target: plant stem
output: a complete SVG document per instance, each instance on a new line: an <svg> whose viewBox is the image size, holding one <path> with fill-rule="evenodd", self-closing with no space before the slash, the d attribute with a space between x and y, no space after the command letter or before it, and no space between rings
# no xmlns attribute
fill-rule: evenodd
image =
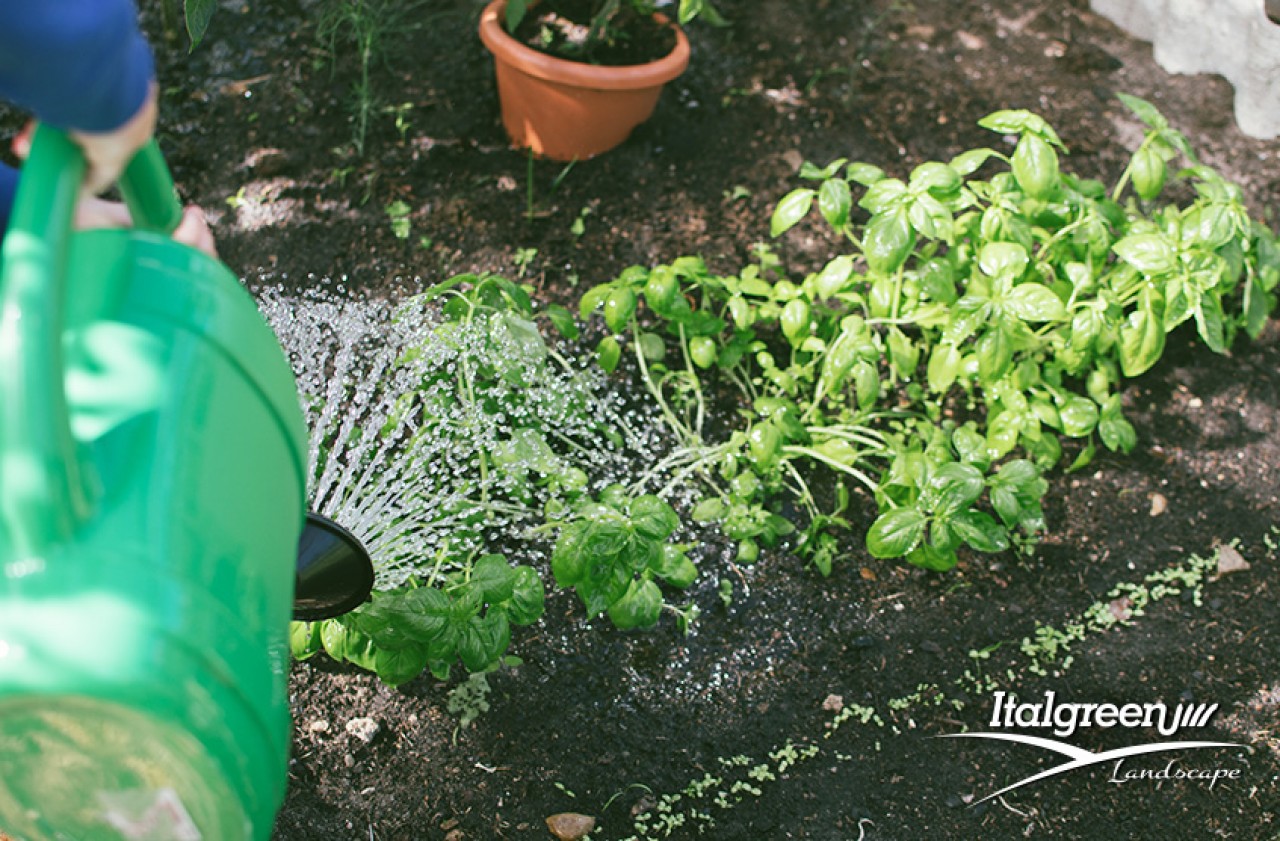
<svg viewBox="0 0 1280 841"><path fill-rule="evenodd" d="M681 349L686 368L694 388L697 408L695 428L697 439L701 440L705 416L705 404L701 387L701 383L688 352L688 347L683 324L678 325Z"/></svg>
<svg viewBox="0 0 1280 841"><path fill-rule="evenodd" d="M782 452L790 454L803 455L824 463L830 467L854 477L873 493L878 489L877 483L861 471L837 461L811 448L794 445L787 445L782 448Z"/></svg>

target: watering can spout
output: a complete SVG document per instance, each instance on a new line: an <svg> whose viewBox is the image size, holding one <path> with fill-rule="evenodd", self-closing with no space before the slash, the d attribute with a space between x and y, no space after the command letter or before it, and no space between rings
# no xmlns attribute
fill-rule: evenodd
<svg viewBox="0 0 1280 841"><path fill-rule="evenodd" d="M346 529L328 518L315 513L308 513L299 542L297 559L293 618L299 621L313 621L331 618L353 610L367 599L373 587L374 575L370 556L359 540Z"/></svg>

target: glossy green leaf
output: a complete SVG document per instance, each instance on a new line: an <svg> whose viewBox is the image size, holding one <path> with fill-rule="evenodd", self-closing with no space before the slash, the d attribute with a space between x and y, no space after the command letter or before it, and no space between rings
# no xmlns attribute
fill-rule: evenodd
<svg viewBox="0 0 1280 841"><path fill-rule="evenodd" d="M1124 93L1116 93L1117 98L1151 129L1162 130L1168 127L1168 122L1152 104L1138 97Z"/></svg>
<svg viewBox="0 0 1280 841"><path fill-rule="evenodd" d="M893 209L897 209L904 200L908 198L907 187L901 180L893 178L884 178L871 185L860 200L858 205L874 215L884 213Z"/></svg>
<svg viewBox="0 0 1280 841"><path fill-rule="evenodd" d="M656 540L664 540L678 528L680 523L678 516L671 506L655 495L643 495L631 501L629 512L633 526L639 533Z"/></svg>
<svg viewBox="0 0 1280 841"><path fill-rule="evenodd" d="M558 304L549 304L545 311L549 319L560 334L571 341L579 337L579 330L571 313L564 307Z"/></svg>
<svg viewBox="0 0 1280 841"><path fill-rule="evenodd" d="M289 639L291 656L300 661L308 659L323 648L320 632L320 624L316 622L295 622L290 622Z"/></svg>
<svg viewBox="0 0 1280 841"><path fill-rule="evenodd" d="M865 187L869 187L884 179L885 175L881 168L870 164L859 162L850 163L845 173L848 179Z"/></svg>
<svg viewBox="0 0 1280 841"><path fill-rule="evenodd" d="M1038 322L1066 320L1068 314L1065 306L1055 293L1048 288L1034 283L1024 283L1012 288L1004 303L1005 309L1024 321Z"/></svg>
<svg viewBox="0 0 1280 841"><path fill-rule="evenodd" d="M814 283L819 296L824 299L832 297L842 290L853 273L854 265L853 257L846 255L839 255L827 263L815 279Z"/></svg>
<svg viewBox="0 0 1280 841"><path fill-rule="evenodd" d="M879 516L873 523L866 537L868 551L875 557L884 559L903 556L917 546L922 539L927 521L926 516L916 508L908 507L891 510Z"/></svg>
<svg viewBox="0 0 1280 841"><path fill-rule="evenodd" d="M894 369L901 378L908 380L914 379L916 367L918 366L920 352L918 346L894 325L888 332L888 344L890 352L890 359Z"/></svg>
<svg viewBox="0 0 1280 841"><path fill-rule="evenodd" d="M1142 199L1149 201L1157 197L1163 189L1168 169L1164 160L1151 146L1142 146L1134 155L1130 164L1130 175L1135 190Z"/></svg>
<svg viewBox="0 0 1280 841"><path fill-rule="evenodd" d="M852 198L849 184L844 180L837 178L830 178L822 183L818 195L818 205L820 213L831 226L837 229L841 228L848 222L850 211L852 207Z"/></svg>
<svg viewBox="0 0 1280 841"><path fill-rule="evenodd" d="M1027 195L1039 199L1048 199L1059 185L1059 163L1057 153L1047 141L1037 134L1027 133L1020 138L1011 161L1011 170L1018 184Z"/></svg>
<svg viewBox="0 0 1280 841"><path fill-rule="evenodd" d="M1011 367L1013 352L1012 342L1007 332L1000 327L989 328L978 340L975 349L979 366L979 374L984 382L992 383L1004 376Z"/></svg>
<svg viewBox="0 0 1280 841"><path fill-rule="evenodd" d="M897 210L876 215L870 220L864 233L863 246L864 254L869 267L874 271L886 274L892 274L902 265L915 243L915 234L904 212Z"/></svg>
<svg viewBox="0 0 1280 841"><path fill-rule="evenodd" d="M970 463L952 462L938 467L931 479L930 483L936 495L934 510L937 515L948 518L957 512L967 508L977 500L985 488L985 483L981 472Z"/></svg>
<svg viewBox="0 0 1280 841"><path fill-rule="evenodd" d="M1121 409L1121 399L1119 394L1110 396L1102 409L1098 426L1099 435L1105 445L1112 451L1118 451L1126 454L1132 451L1136 443L1136 432L1133 426L1124 416Z"/></svg>
<svg viewBox="0 0 1280 841"><path fill-rule="evenodd" d="M416 645L397 650L378 649L373 658L373 669L381 681L392 687L397 687L415 678L426 669L428 657L426 646Z"/></svg>
<svg viewBox="0 0 1280 841"><path fill-rule="evenodd" d="M1006 275L1016 279L1021 276L1029 262L1027 251L1019 244L1007 242L993 242L983 245L978 258L979 266L984 273L991 277Z"/></svg>
<svg viewBox="0 0 1280 841"><path fill-rule="evenodd" d="M1228 350L1224 325L1225 317L1220 303L1216 295L1210 293L1202 296L1195 313L1196 324L1198 333L1207 346L1216 353L1225 354Z"/></svg>
<svg viewBox="0 0 1280 841"><path fill-rule="evenodd" d="M947 572L956 566L958 559L954 551L948 550L941 550L927 544L922 544L907 554L906 560L915 566L938 572Z"/></svg>
<svg viewBox="0 0 1280 841"><path fill-rule="evenodd" d="M1150 296L1144 295L1143 304L1130 314L1126 323L1122 325L1119 345L1121 366L1126 377L1136 377L1151 368L1159 358L1164 348L1165 336L1161 317L1154 311Z"/></svg>
<svg viewBox="0 0 1280 841"><path fill-rule="evenodd" d="M927 371L927 381L931 390L942 393L946 392L956 380L961 368L962 357L959 351L954 345L945 342L935 345L929 359Z"/></svg>
<svg viewBox="0 0 1280 841"><path fill-rule="evenodd" d="M778 204L772 216L770 228L772 237L776 237L793 227L809 213L814 198L816 194L814 190L809 188L799 188L787 194Z"/></svg>
<svg viewBox="0 0 1280 841"><path fill-rule="evenodd" d="M531 567L523 565L515 567L515 581L511 598L507 603L507 611L511 622L517 625L526 625L531 624L541 617L545 608L545 591L540 575Z"/></svg>
<svg viewBox="0 0 1280 841"><path fill-rule="evenodd" d="M1059 412L1062 422L1062 430L1065 435L1077 438L1087 436L1093 431L1097 424L1099 416L1097 405L1087 397L1071 394L1059 405Z"/></svg>
<svg viewBox="0 0 1280 841"><path fill-rule="evenodd" d="M714 497L708 497L696 504L690 514L691 519L700 523L716 522L724 516L726 509L725 503L721 499Z"/></svg>
<svg viewBox="0 0 1280 841"><path fill-rule="evenodd" d="M583 321L587 320L595 309L602 304L612 291L613 287L607 283L592 288L583 295L579 303L579 316Z"/></svg>
<svg viewBox="0 0 1280 841"><path fill-rule="evenodd" d="M647 580L634 580L630 585L623 597L608 608L608 615L615 627L625 630L640 627L649 627L656 624L660 615L663 601L660 589L654 582Z"/></svg>
<svg viewBox="0 0 1280 841"><path fill-rule="evenodd" d="M949 166L961 176L967 176L978 170L988 159L999 154L994 150L987 148L978 148L959 154L949 162Z"/></svg>
<svg viewBox="0 0 1280 841"><path fill-rule="evenodd" d="M506 601L512 597L516 583L516 573L502 555L490 554L479 559L473 568L470 580L473 586L479 587L483 593L485 601L492 604Z"/></svg>
<svg viewBox="0 0 1280 841"><path fill-rule="evenodd" d="M1008 535L1004 527L988 514L975 510L968 510L957 513L951 520L951 526L968 545L978 551L986 553L1002 552L1010 547Z"/></svg>
<svg viewBox="0 0 1280 841"><path fill-rule="evenodd" d="M1176 253L1164 238L1157 234L1136 234L1122 239L1113 245L1113 250L1127 263L1146 275L1155 275L1167 273L1176 266Z"/></svg>
<svg viewBox="0 0 1280 841"><path fill-rule="evenodd" d="M597 360L602 369L607 373L612 373L617 367L621 358L621 347L617 339L612 336L605 336L596 347Z"/></svg>

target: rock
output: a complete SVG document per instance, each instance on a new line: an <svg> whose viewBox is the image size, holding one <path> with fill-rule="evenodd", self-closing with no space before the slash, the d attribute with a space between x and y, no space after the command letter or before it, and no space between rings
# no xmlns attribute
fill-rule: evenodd
<svg viewBox="0 0 1280 841"><path fill-rule="evenodd" d="M1151 505L1149 515L1153 517L1159 516L1167 511L1168 503L1166 497L1159 493L1154 493L1150 495Z"/></svg>
<svg viewBox="0 0 1280 841"><path fill-rule="evenodd" d="M839 713L843 708L843 700L842 696L834 694L830 694L823 700L822 709L825 711Z"/></svg>
<svg viewBox="0 0 1280 841"><path fill-rule="evenodd" d="M1234 546L1228 544L1218 545L1217 577L1236 572L1249 570L1251 566Z"/></svg>
<svg viewBox="0 0 1280 841"><path fill-rule="evenodd" d="M804 155L798 150L792 149L783 153L782 157L784 161L794 174L799 171L804 162Z"/></svg>
<svg viewBox="0 0 1280 841"><path fill-rule="evenodd" d="M553 835L561 841L578 841L590 833L595 828L596 822L595 817L574 813L562 813L546 818L546 824Z"/></svg>
<svg viewBox="0 0 1280 841"><path fill-rule="evenodd" d="M366 744L371 743L381 730L381 726L375 720L365 717L350 719L345 726L346 732Z"/></svg>

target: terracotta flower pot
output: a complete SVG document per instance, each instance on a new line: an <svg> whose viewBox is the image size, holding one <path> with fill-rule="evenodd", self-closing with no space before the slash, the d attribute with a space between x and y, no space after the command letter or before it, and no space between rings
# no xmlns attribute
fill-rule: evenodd
<svg viewBox="0 0 1280 841"><path fill-rule="evenodd" d="M620 67L597 66L553 57L528 48L509 35L503 26L506 0L492 0L482 14L479 31L482 41L494 55L498 89L504 125L515 146L530 149L539 156L564 161L587 159L622 144L634 128L651 116L664 84L680 75L688 65L690 50L686 35L672 23L678 41L673 51L663 58L646 64ZM661 15L654 16L663 24L670 21Z"/></svg>

